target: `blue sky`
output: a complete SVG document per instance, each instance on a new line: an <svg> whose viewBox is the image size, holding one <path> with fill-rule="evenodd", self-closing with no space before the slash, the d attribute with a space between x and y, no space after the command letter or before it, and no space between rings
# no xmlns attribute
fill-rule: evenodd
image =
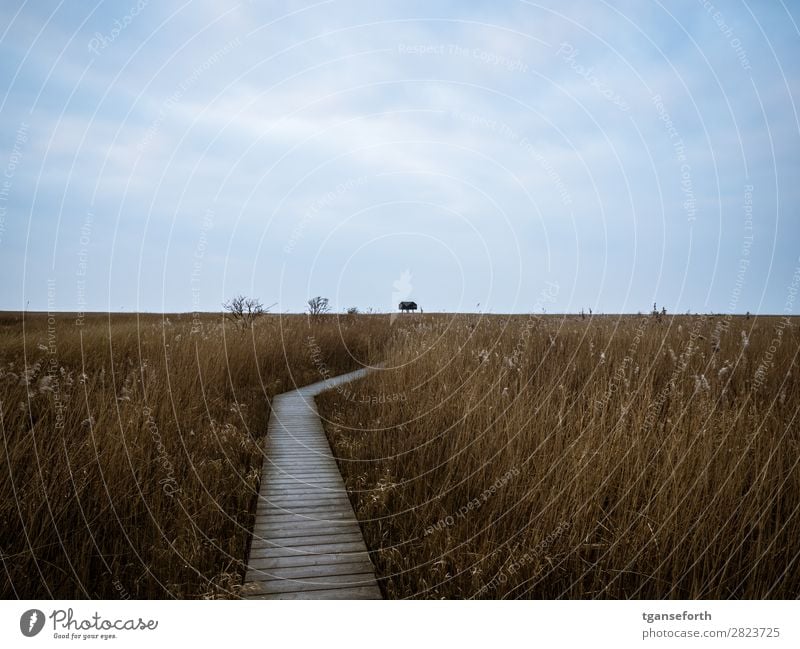
<svg viewBox="0 0 800 649"><path fill-rule="evenodd" d="M309 296L327 295L334 306L389 311L401 299L415 299L426 311L559 312L638 312L657 302L671 311L784 313L794 272L800 265L800 122L797 109L800 7L796 3L686 2L369 2L365 1L213 3L102 2L97 4L9 1L0 6L0 179L0 309L167 311L218 310L222 301L238 292L257 296L280 311L301 311Z"/></svg>

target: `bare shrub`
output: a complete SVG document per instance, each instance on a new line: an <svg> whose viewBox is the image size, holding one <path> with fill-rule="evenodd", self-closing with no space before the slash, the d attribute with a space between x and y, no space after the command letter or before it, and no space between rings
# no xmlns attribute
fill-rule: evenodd
<svg viewBox="0 0 800 649"><path fill-rule="evenodd" d="M323 315L329 313L331 310L328 298L318 296L308 300L307 305L308 305L307 309L308 315L314 317Z"/></svg>
<svg viewBox="0 0 800 649"><path fill-rule="evenodd" d="M271 307L265 307L257 298L248 298L242 295L238 295L230 300L223 303L223 308L226 313L226 318L242 331L251 329L257 318L267 313Z"/></svg>

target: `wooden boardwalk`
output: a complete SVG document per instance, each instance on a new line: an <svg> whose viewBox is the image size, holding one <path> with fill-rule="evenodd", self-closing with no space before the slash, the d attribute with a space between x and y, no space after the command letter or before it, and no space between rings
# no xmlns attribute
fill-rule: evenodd
<svg viewBox="0 0 800 649"><path fill-rule="evenodd" d="M363 377L367 370L360 370L276 396L273 400L252 542L242 596L249 599L378 599L382 597L370 558L341 476L324 432L313 396L342 383Z"/></svg>

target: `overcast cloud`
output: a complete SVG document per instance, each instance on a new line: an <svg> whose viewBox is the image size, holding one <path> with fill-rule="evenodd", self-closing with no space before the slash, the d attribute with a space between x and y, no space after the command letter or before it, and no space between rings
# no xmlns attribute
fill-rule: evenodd
<svg viewBox="0 0 800 649"><path fill-rule="evenodd" d="M386 312L408 297L428 311L525 312L541 308L541 291L557 284L557 300L546 304L547 311L637 312L662 303L670 312L783 312L800 253L798 219L800 135L797 106L800 35L796 5L739 2L589 3L348 1L243 3L189 2L183 5L129 0L87 6L53 2L2 3L0 50L0 251L3 275L0 309L212 311L234 293L254 294L282 311L300 311L310 296L326 295L339 310L352 305Z"/></svg>

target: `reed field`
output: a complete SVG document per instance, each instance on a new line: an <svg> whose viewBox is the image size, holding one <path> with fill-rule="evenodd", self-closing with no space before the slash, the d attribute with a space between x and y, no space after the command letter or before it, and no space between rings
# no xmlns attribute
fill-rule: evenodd
<svg viewBox="0 0 800 649"><path fill-rule="evenodd" d="M0 477L0 551L3 565L0 592L4 598L150 598L235 596L241 581L263 457L261 452L272 395L320 379L323 367L333 375L356 368L381 354L388 325L365 317L357 322L347 317L261 316L250 329L223 323L222 315L136 315L16 314L0 314L0 428L3 444Z"/></svg>
<svg viewBox="0 0 800 649"><path fill-rule="evenodd" d="M385 368L342 390L327 391L317 401L386 597L392 598L797 598L800 594L800 442L797 420L800 398L796 365L800 341L797 319L774 317L684 316L422 316L397 317L384 353Z"/></svg>
<svg viewBox="0 0 800 649"><path fill-rule="evenodd" d="M684 316L550 316L422 315L264 316L241 328L217 315L19 314L0 314L0 418L4 468L0 476L0 550L3 562L2 595L7 598L222 598L238 596L251 533L271 396L367 364L383 364L365 379L321 394L318 404L386 598L794 598L800 595L800 448L796 416L800 403L796 367L800 338L796 320L776 317Z"/></svg>

